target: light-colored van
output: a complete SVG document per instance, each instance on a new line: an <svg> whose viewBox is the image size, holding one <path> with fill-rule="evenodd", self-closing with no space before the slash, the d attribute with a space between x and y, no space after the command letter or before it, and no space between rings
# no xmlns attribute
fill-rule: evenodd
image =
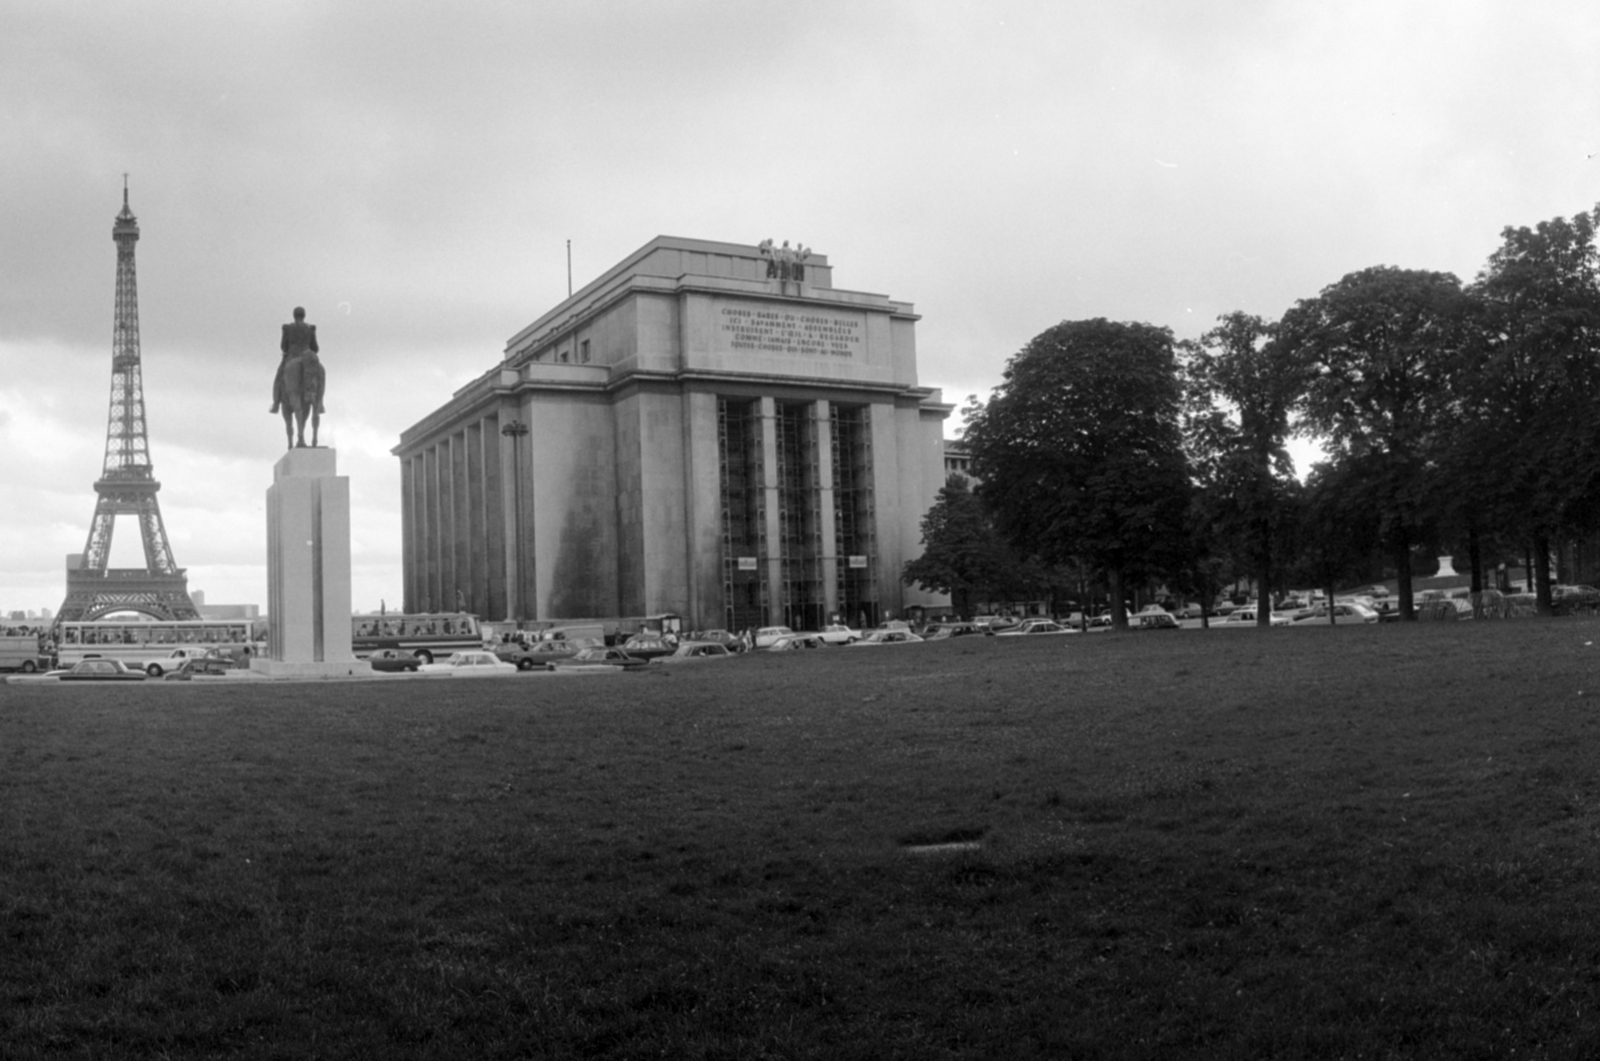
<svg viewBox="0 0 1600 1061"><path fill-rule="evenodd" d="M48 654L41 652L38 637L32 634L19 636L0 636L0 670L14 670L26 673L48 670L50 663Z"/></svg>

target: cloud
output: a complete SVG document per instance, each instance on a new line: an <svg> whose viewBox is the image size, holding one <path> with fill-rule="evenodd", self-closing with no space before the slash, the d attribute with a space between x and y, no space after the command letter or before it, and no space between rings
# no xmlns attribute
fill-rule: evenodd
<svg viewBox="0 0 1600 1061"><path fill-rule="evenodd" d="M519 5L201 5L155 1L134 6L13 3L0 8L0 354L0 439L29 453L4 485L13 520L0 534L0 607L50 605L62 552L82 547L103 449L115 259L110 233L126 171L142 234L136 254L150 441L174 538L236 586L255 568L253 518L282 437L265 404L281 324L300 303L318 326L330 372L329 436L337 439L359 501L356 533L398 594L398 469L387 452L403 431L497 361L506 339L565 295L567 239L579 286L659 233L743 241L798 239L831 257L837 282L916 303L921 380L954 396L985 392L1029 337L1063 319L1096 316L1156 322L1192 336L1233 308L1273 316L1351 270L1382 263L1474 273L1505 226L1579 212L1598 198L1588 138L1600 124L1600 20L1573 17L1569 4L1281 4L850 3L752 5L710 0Z"/></svg>

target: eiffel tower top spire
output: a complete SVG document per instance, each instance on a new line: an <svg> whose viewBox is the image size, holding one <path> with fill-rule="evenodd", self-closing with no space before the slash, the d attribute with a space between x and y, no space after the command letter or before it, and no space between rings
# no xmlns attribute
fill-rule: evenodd
<svg viewBox="0 0 1600 1061"><path fill-rule="evenodd" d="M113 371L110 416L102 478L149 478L151 473L143 400L135 254L135 245L139 238L139 228L128 202L127 177L125 173L123 205L113 224L113 239L117 246L117 264L112 367Z"/></svg>
<svg viewBox="0 0 1600 1061"><path fill-rule="evenodd" d="M81 562L68 570L68 594L60 613L60 619L91 619L116 610L139 610L163 619L194 619L200 617L188 594L185 574L175 563L156 497L160 484L154 477L149 451L143 398L135 254L140 229L129 205L127 177L124 173L123 206L114 221L112 235L117 247L117 262L110 404L104 462L100 478L94 484L98 501ZM131 515L137 518L146 563L143 568L111 569L108 565L117 515Z"/></svg>

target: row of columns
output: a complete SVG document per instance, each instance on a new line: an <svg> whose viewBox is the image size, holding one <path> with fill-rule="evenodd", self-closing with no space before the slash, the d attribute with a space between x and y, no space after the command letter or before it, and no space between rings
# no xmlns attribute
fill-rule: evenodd
<svg viewBox="0 0 1600 1061"><path fill-rule="evenodd" d="M782 522L779 517L782 507L782 486L778 464L778 401L765 395L759 399L762 463L762 504L766 514L764 550L767 557L763 574L767 584L768 622L776 625L785 621ZM823 589L823 606L826 614L838 612L838 558L835 553L837 519L833 482L831 406L826 399L811 402L811 418L817 452L814 488L817 516L815 529L819 579Z"/></svg>
<svg viewBox="0 0 1600 1061"><path fill-rule="evenodd" d="M511 447L517 440L501 435L499 415L493 414L470 421L404 458L402 479L404 607L409 612L466 610L485 617L508 614L509 543L515 541L514 510L506 498L518 496L509 468Z"/></svg>

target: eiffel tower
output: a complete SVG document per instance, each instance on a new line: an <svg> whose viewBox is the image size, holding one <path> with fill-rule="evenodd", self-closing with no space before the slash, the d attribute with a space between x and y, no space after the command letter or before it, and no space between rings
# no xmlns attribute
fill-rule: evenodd
<svg viewBox="0 0 1600 1061"><path fill-rule="evenodd" d="M148 449L142 383L134 245L140 236L137 221L130 209L125 176L123 208L114 221L112 237L118 248L110 408L103 472L95 484L97 502L85 549L78 566L67 570L67 595L58 615L60 620L91 620L116 611L138 611L163 620L200 619L188 592L185 571L176 566L157 502L159 482L154 479ZM146 563L144 568L108 568L117 515L137 516Z"/></svg>

